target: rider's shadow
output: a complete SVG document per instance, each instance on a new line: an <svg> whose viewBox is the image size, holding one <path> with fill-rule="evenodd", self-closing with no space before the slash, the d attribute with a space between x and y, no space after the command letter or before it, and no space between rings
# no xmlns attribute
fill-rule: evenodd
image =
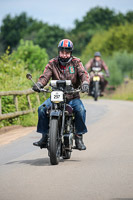
<svg viewBox="0 0 133 200"><path fill-rule="evenodd" d="M6 165L15 164L26 164L34 166L50 166L51 165L50 162L49 158L37 158L39 159L35 159L29 160L30 159L26 160L22 160L14 161L6 163Z"/></svg>
<svg viewBox="0 0 133 200"><path fill-rule="evenodd" d="M53 166L55 165L51 165L50 160L49 158L37 158L39 159L25 160L14 161L6 163L6 165L15 164L26 164L34 166ZM61 158L60 161L60 163L65 162L80 162L80 160L72 160L74 159L69 160L65 160Z"/></svg>

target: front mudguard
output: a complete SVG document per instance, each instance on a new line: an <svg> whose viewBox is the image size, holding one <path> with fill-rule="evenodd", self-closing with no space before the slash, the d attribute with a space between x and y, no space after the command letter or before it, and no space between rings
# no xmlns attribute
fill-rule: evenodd
<svg viewBox="0 0 133 200"><path fill-rule="evenodd" d="M93 94L95 92L97 84L99 89L100 89L100 81L93 81L92 84L92 88Z"/></svg>
<svg viewBox="0 0 133 200"><path fill-rule="evenodd" d="M51 110L50 114L50 118L55 117L60 118L62 114L61 110Z"/></svg>

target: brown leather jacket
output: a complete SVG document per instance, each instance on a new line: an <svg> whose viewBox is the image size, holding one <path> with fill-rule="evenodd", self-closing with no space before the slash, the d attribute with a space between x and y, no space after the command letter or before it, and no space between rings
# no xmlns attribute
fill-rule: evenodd
<svg viewBox="0 0 133 200"><path fill-rule="evenodd" d="M60 65L58 59L58 57L56 57L49 61L49 63L47 64L43 73L40 77L38 81L42 83L44 87L48 83L51 78L53 79L51 80L71 80L72 84L75 89L79 87L81 83L83 83L85 81L90 82L90 78L89 78L88 74L82 64L82 63L79 58L73 57L72 56L72 60L66 65L66 68L64 72L61 70ZM80 98L79 93L75 93L77 94L67 95L67 99L69 99Z"/></svg>

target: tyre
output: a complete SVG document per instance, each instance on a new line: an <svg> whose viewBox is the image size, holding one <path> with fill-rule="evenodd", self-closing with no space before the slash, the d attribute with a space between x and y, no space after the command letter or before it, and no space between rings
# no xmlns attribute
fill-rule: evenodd
<svg viewBox="0 0 133 200"><path fill-rule="evenodd" d="M63 159L70 159L71 157L71 152L67 150L63 153Z"/></svg>
<svg viewBox="0 0 133 200"><path fill-rule="evenodd" d="M95 84L94 99L96 102L98 100L98 96L99 86L99 82L96 81Z"/></svg>
<svg viewBox="0 0 133 200"><path fill-rule="evenodd" d="M51 119L49 131L49 147L50 159L50 163L53 165L57 165L59 163L61 150L61 142L59 137L59 133L58 120L57 118L52 118L54 119Z"/></svg>

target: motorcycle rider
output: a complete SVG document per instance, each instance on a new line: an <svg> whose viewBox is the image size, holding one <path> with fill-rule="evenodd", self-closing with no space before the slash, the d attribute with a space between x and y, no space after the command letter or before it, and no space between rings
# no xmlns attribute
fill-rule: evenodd
<svg viewBox="0 0 133 200"><path fill-rule="evenodd" d="M109 71L107 66L103 60L101 58L101 53L99 52L95 52L94 57L94 58L89 60L85 66L86 70L89 71L90 75L90 92L92 87L92 82L94 74L94 72L92 70L93 67L97 67L101 68L101 71L104 70L106 74L106 77L109 77ZM102 92L103 92L108 83L108 81L104 79L104 78L103 74L100 74L99 72L101 84L101 96L103 96Z"/></svg>
<svg viewBox="0 0 133 200"><path fill-rule="evenodd" d="M43 73L38 80L37 85L39 88L43 88L49 81L51 77L54 80L71 80L72 84L75 89L79 87L81 84L82 92L88 92L89 88L89 82L90 82L88 74L84 68L80 59L75 57L72 55L73 49L73 44L71 40L67 39L64 39L59 42L58 47L58 52L60 54L56 57L50 60L46 66ZM76 131L75 138L75 144L77 149L81 150L85 150L86 148L83 141L83 134L87 133L87 128L85 124L86 112L86 111L82 102L80 99L79 93L74 93L76 94L71 94L67 95L68 104L72 107L75 114L75 127ZM32 145L38 146L42 146L46 147L48 130L49 120L46 114L46 108L51 106L51 102L49 97L38 109L38 119L37 132L42 133L42 137L40 141L32 143L34 144ZM34 84L33 89L33 90L39 92L39 89Z"/></svg>

